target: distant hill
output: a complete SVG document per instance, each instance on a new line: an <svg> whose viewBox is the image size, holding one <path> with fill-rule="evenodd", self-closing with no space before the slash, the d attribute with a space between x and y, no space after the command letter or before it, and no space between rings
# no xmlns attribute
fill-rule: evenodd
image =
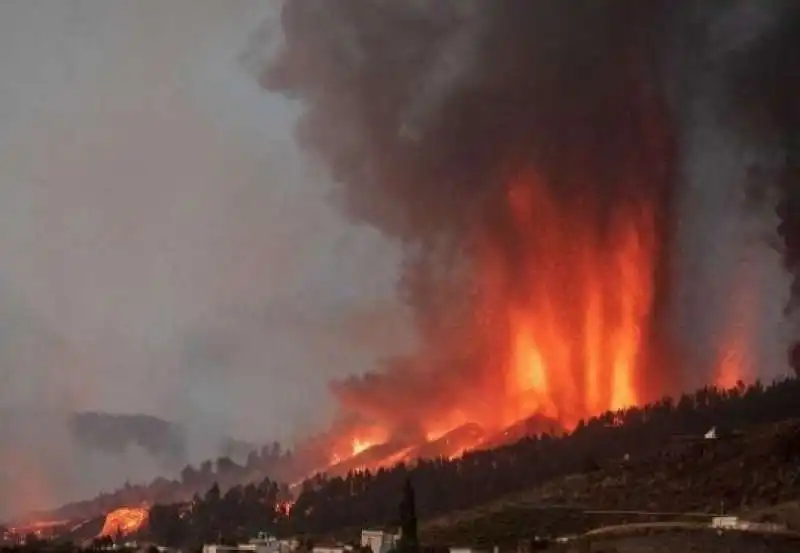
<svg viewBox="0 0 800 553"><path fill-rule="evenodd" d="M244 462L256 446L227 436L204 436L207 440L199 446L190 442L194 435L181 425L145 414L116 414L92 411L67 414L45 409L25 411L0 407L0 456L6 462L0 466L0 488L7 493L0 495L0 521L21 517L28 519L49 519L55 515L51 510L59 505L74 506L76 499L96 496L104 490L119 489L121 498L141 497L150 501L169 496L163 477L176 478L189 463L208 458L228 457ZM108 498L87 509L67 509L70 519L83 519L104 513L109 506L116 507L118 503ZM160 493L137 493L128 483L153 483ZM77 501L84 506L92 502Z"/></svg>
<svg viewBox="0 0 800 553"><path fill-rule="evenodd" d="M109 453L122 453L127 448L134 445L141 447L150 454L157 457L174 459L182 463L187 462L187 431L183 426L150 415L138 414L114 414L102 412L87 411L73 414L70 420L70 426L74 436L79 444ZM226 436L221 436L219 442L217 454L239 460L245 460L248 454L259 447L255 444Z"/></svg>
<svg viewBox="0 0 800 553"><path fill-rule="evenodd" d="M185 459L187 446L185 431L178 425L149 415L135 414L131 415L96 412L82 412L73 414L70 420L70 428L75 438L80 445L100 450L109 453L122 453L129 447L133 445L141 447L153 456L172 458L179 460Z"/></svg>

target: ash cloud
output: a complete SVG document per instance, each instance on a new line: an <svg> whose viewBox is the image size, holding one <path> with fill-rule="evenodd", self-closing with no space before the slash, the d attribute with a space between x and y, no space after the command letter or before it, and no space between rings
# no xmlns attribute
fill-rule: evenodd
<svg viewBox="0 0 800 553"><path fill-rule="evenodd" d="M797 88L798 71L790 53L798 48L800 12L792 2L755 3L739 1L722 3L689 3L678 19L672 43L674 60L668 71L672 82L681 84L672 93L673 111L679 121L683 187L680 212L683 216L678 241L687 251L677 269L676 285L684 296L682 304L678 302L675 320L696 322L678 330L696 336L710 336L723 318L747 319L755 351L751 376L774 376L785 371L787 346L797 335L796 315L791 312L798 299L796 227L800 218L800 211L788 209L798 192L797 162L798 100L789 91ZM744 299L733 280L749 279L760 300ZM747 315L729 309L731 302L750 303Z"/></svg>
<svg viewBox="0 0 800 553"><path fill-rule="evenodd" d="M738 262L733 255L717 254L732 237L736 248L755 251L743 264L776 265L764 245L776 230L768 215L776 195L787 268L796 270L796 192L797 104L785 79L796 72L789 60L796 40L797 9L785 1L758 8L747 2L683 2L511 0L501 2L429 1L292 0L282 9L283 49L259 74L263 86L298 100L305 110L297 127L298 141L327 166L339 185L336 199L353 219L373 225L403 244L406 255L399 291L414 309L424 346L417 357L387 364L371 374L333 383L332 390L344 407L381 419L404 418L409 409L423 411L436 404L459 404L470 389L478 399L487 347L468 332L476 317L469 309L476 291L469 257L477 234L488 232L501 244L505 263L515 267L519 238L505 229L505 187L510 176L532 165L548 180L549 194L567 203L583 197L594 203L591 223L602 236L619 206L645 199L656 206L655 221L659 255L655 271L654 358L646 378L656 394L687 386L698 364L705 371L729 314L726 305L713 305L701 313L695 300L705 286L719 301L737 291L727 276ZM773 267L755 272L756 292L786 302L784 272ZM767 320L770 334L781 321L772 302L760 311L754 327ZM775 363L774 351L783 342L769 341L758 361ZM763 203L754 209L740 198L756 189ZM753 182L753 167L760 167L762 179ZM727 226L731 232L714 230L716 222ZM714 288L715 279L723 277L727 284Z"/></svg>
<svg viewBox="0 0 800 553"><path fill-rule="evenodd" d="M267 97L236 60L248 31L263 18L276 21L279 3L256 1L179 0L138 5L92 0L69 0L57 3L1 2L0 9L0 254L0 487L0 520L30 508L47 507L113 490L127 479L142 484L157 476L175 477L182 461L198 462L219 455L224 436L259 443L277 439L284 442L327 419L334 406L326 387L327 379L374 365L376 358L414 338L392 292L397 253L376 230L348 224L325 203L327 181L305 164L290 136L297 110L281 97ZM153 415L185 429L184 456L170 465L136 445L113 454L84 445L69 432L70 415L85 411Z"/></svg>

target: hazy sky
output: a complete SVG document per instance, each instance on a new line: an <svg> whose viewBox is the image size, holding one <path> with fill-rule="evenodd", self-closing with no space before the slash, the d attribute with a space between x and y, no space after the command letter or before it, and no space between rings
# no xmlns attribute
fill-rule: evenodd
<svg viewBox="0 0 800 553"><path fill-rule="evenodd" d="M246 438L286 435L318 419L331 408L326 388L328 377L367 370L375 357L407 343L409 330L393 293L398 256L395 248L369 229L347 224L326 199L331 184L296 149L291 131L298 107L262 91L237 59L254 29L266 18L277 16L280 0L3 0L0 4L0 392L2 405L141 412L210 425Z"/></svg>

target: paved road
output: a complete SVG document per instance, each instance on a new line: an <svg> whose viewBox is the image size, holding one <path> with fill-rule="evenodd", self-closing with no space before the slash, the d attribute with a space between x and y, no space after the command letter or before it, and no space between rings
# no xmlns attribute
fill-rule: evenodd
<svg viewBox="0 0 800 553"><path fill-rule="evenodd" d="M711 520L711 518L719 515L711 513L672 512L645 511L629 510L585 510L583 513L593 515L611 515L615 514L624 515L647 516L659 516L682 517L702 518Z"/></svg>
<svg viewBox="0 0 800 553"><path fill-rule="evenodd" d="M608 534L617 534L631 532L648 529L680 529L693 530L710 529L709 525L692 522L680 522L669 521L665 522L631 523L628 524L614 525L594 529L587 532L583 535L590 536Z"/></svg>
<svg viewBox="0 0 800 553"><path fill-rule="evenodd" d="M584 536L612 535L616 535L651 529L655 530L662 529L677 529L691 531L718 531L708 525L695 522L678 522L670 521L664 522L634 523L608 526L591 530L585 533ZM724 532L738 532L768 536L800 539L800 532L796 532L788 530L766 530L755 528L748 529L738 529L720 530Z"/></svg>

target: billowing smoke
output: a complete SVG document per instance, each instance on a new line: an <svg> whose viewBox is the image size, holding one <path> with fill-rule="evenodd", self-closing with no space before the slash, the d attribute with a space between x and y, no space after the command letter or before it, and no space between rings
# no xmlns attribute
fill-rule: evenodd
<svg viewBox="0 0 800 553"><path fill-rule="evenodd" d="M401 289L415 309L424 349L417 358L391 361L381 372L333 384L334 392L347 408L391 425L458 410L465 404L485 413L496 410L493 387L503 387L502 365L508 344L494 338L510 331L501 317L484 308L488 288L501 288L508 300L525 302L538 260L547 263L550 248L569 258L569 234L580 235L610 257L628 217L643 211L641 225L655 257L646 277L654 306L663 299L673 184L670 127L665 115L656 63L661 40L659 3L623 2L613 4L544 2L368 2L289 2L282 13L286 44L282 57L262 75L265 86L299 97L308 107L297 131L301 142L326 162L341 185L341 200L347 212L403 242L407 255ZM534 235L522 233L512 211L536 209L546 200L554 205L550 218L565 214L573 219L555 243L545 238L550 222L532 213ZM491 287L482 282L487 263L503 274ZM563 316L566 326L577 320L579 306L565 302ZM525 178L516 200L509 200L510 182ZM646 384L661 390L660 384L653 371Z"/></svg>
<svg viewBox="0 0 800 553"><path fill-rule="evenodd" d="M796 314L800 299L800 99L796 93L800 88L800 67L792 55L800 46L800 7L792 3L786 3L786 8L777 13L772 26L772 32L756 41L751 50L742 53L729 71L730 76L740 101L737 105L747 113L747 124L768 135L775 144L780 155L777 176L777 214L780 220L778 231L782 241L786 269L792 274L791 301L787 310L795 321L793 337L797 338ZM792 349L790 360L796 372L800 376L800 342Z"/></svg>
<svg viewBox="0 0 800 553"><path fill-rule="evenodd" d="M787 86L793 70L779 47L792 35L782 26L797 19L794 6L785 2L758 3L746 2L683 2L683 8L670 15L672 31L665 45L667 92L677 133L680 190L676 208L679 222L673 240L677 254L673 260L672 332L682 347L680 359L686 370L697 375L688 384L695 386L707 383L709 367L729 353L725 348L738 349L739 376L772 378L786 370L786 350L793 331L783 312L789 301L789 282L780 255L788 252L778 242L777 197L785 168L786 139L781 136L788 120L774 111L783 103L770 88ZM727 385L733 380L718 374Z"/></svg>
<svg viewBox="0 0 800 553"><path fill-rule="evenodd" d="M698 306L690 277L701 273L711 282L735 265L732 257L713 253L725 248L726 235L709 231L714 221L730 221L738 245L765 241L775 228L746 232L742 221L777 204L789 271L800 269L797 169L799 162L797 67L791 61L798 42L796 9L787 1L756 9L748 2L505 0L501 3L464 0L291 0L281 14L286 45L260 74L264 87L299 100L305 109L297 130L300 143L327 165L340 187L336 199L352 218L373 225L401 243L406 253L400 291L415 310L422 347L417 357L392 360L375 372L331 385L345 412L397 430L434 418L508 422L498 403L508 399L509 357L532 368L517 403L516 416L544 411L567 422L595 409L615 407L682 388L698 362L712 380L713 351L726 331L719 325L732 317L726 305ZM748 274L710 291L728 297L756 277ZM706 353L693 355L682 371L682 354L699 335ZM760 208L739 211L746 193L761 198ZM613 383L599 385L598 374Z"/></svg>

